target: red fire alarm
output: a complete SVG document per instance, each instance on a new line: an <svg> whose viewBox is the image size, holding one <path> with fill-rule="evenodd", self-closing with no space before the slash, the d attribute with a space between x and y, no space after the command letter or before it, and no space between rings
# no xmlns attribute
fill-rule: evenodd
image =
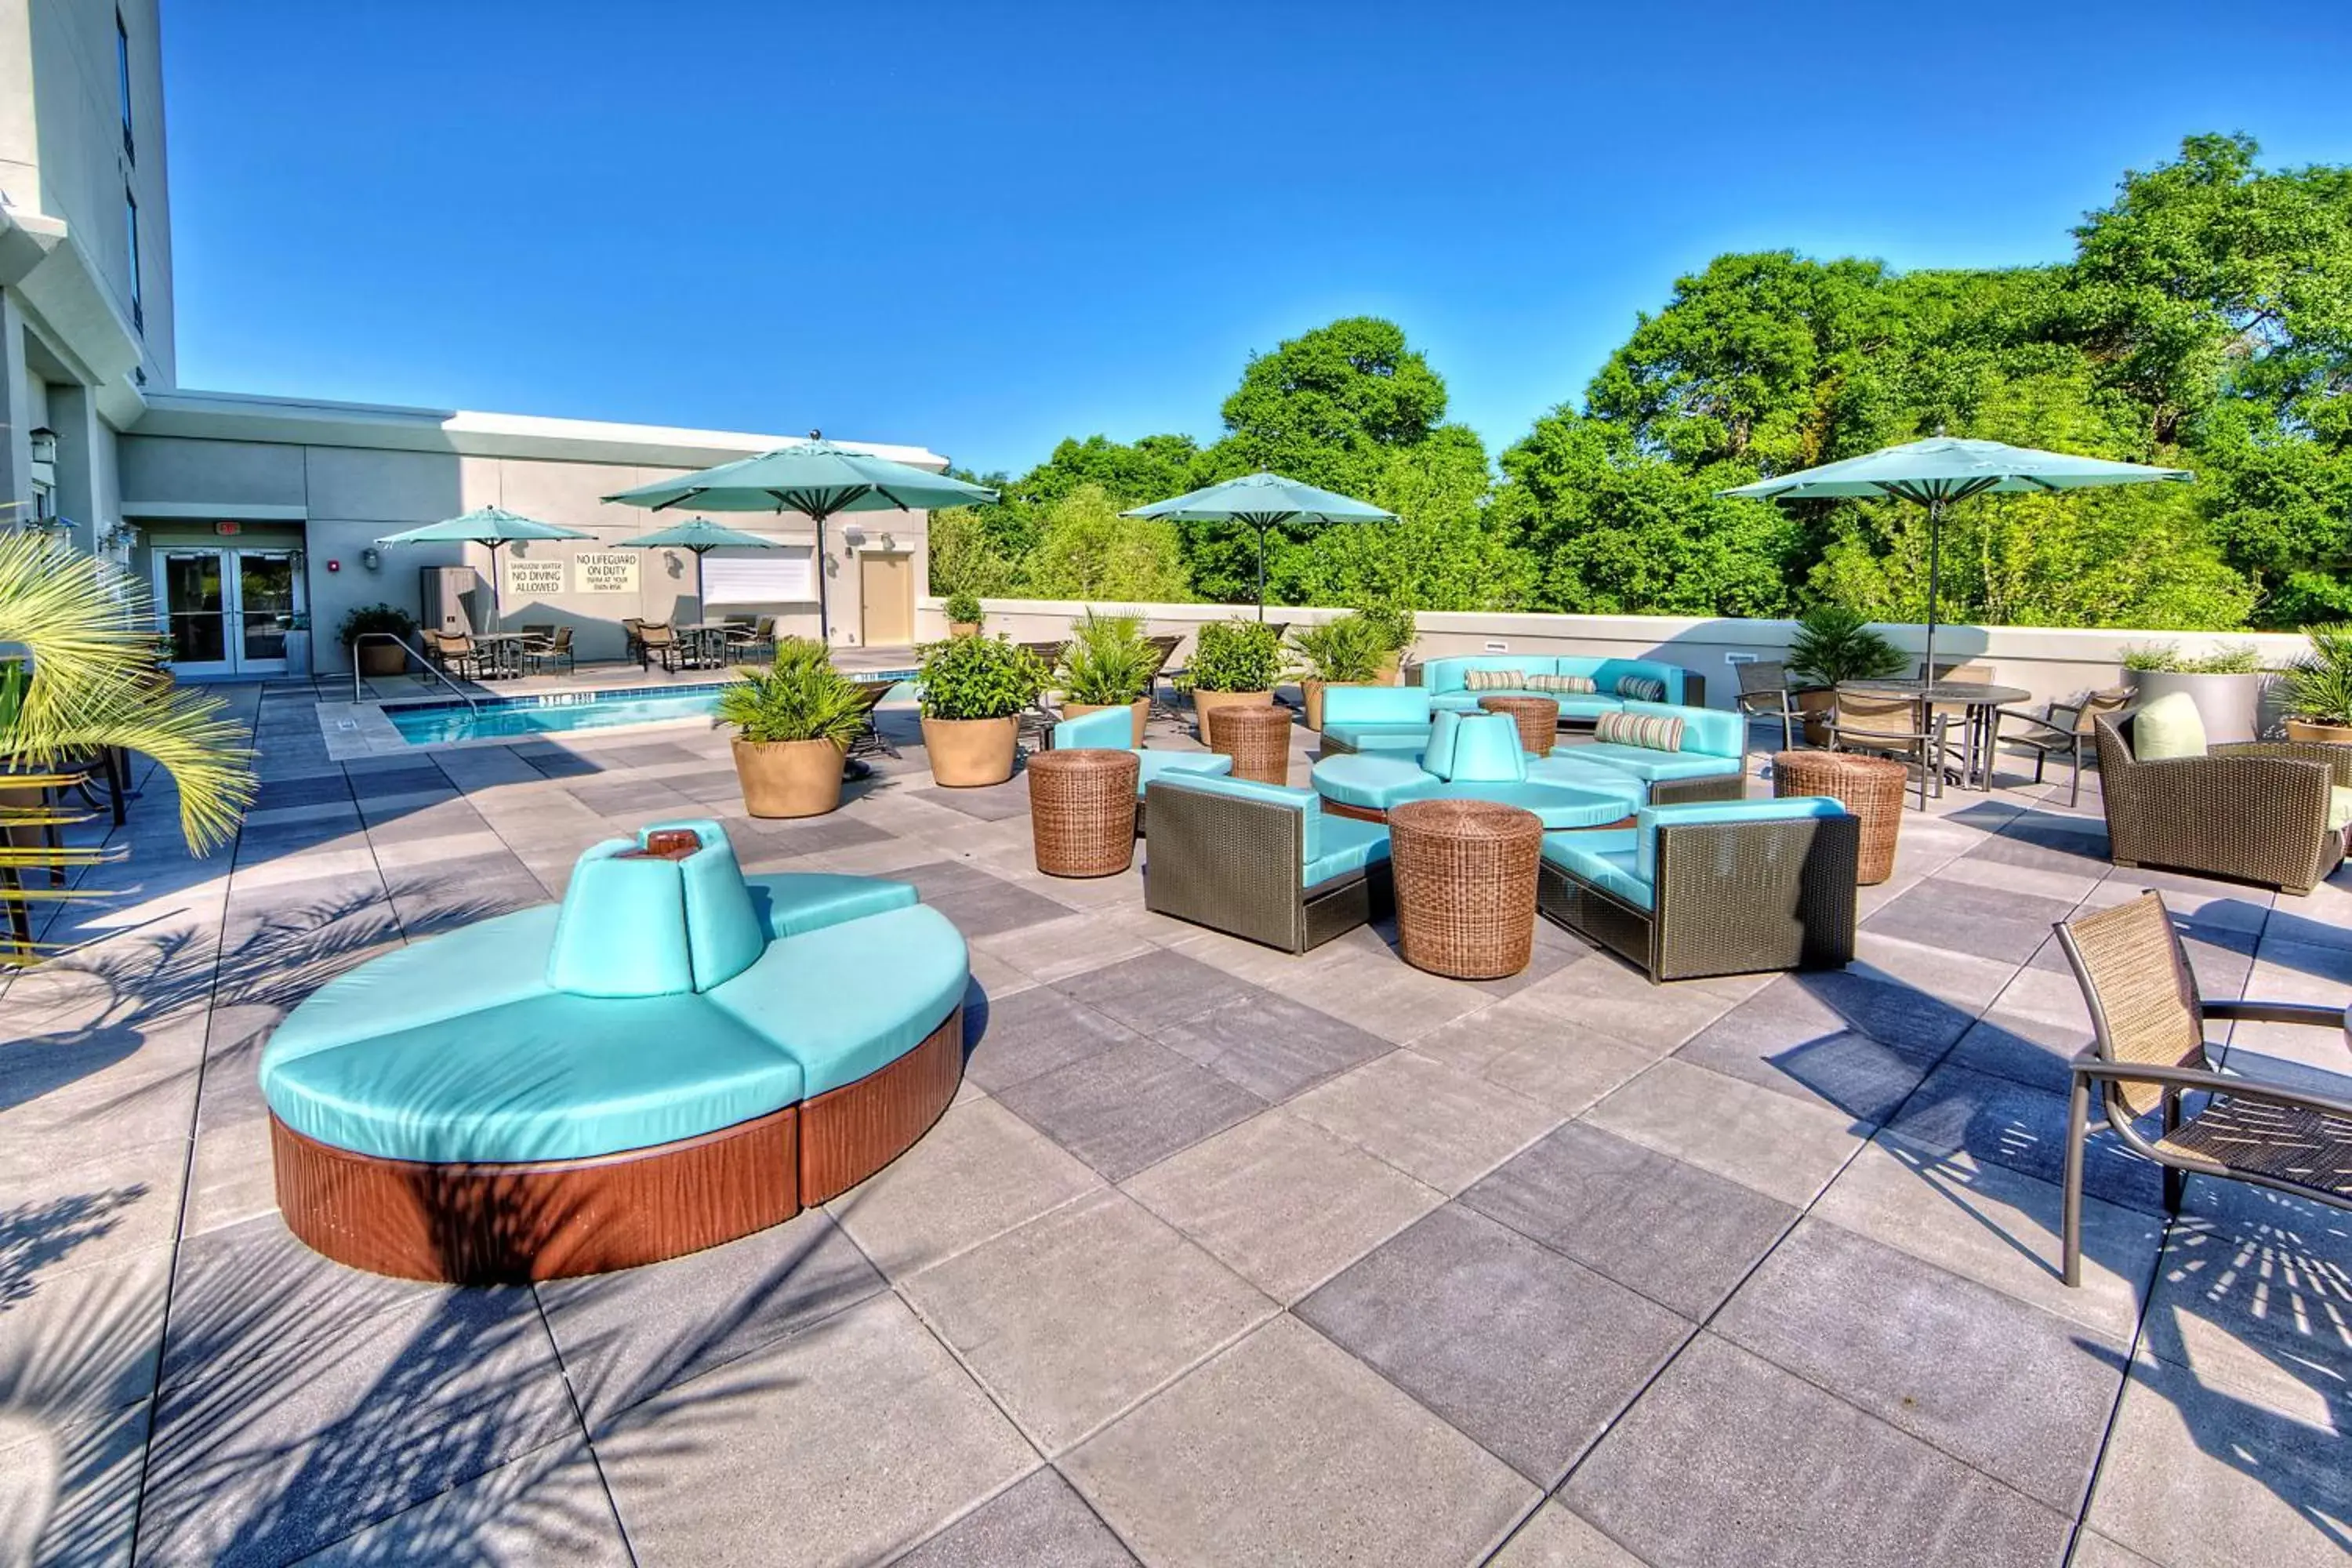
<svg viewBox="0 0 2352 1568"><path fill-rule="evenodd" d="M241 523L231 521L224 521L214 523L214 530L217 537L231 537L237 535L241 531Z"/></svg>
<svg viewBox="0 0 2352 1568"><path fill-rule="evenodd" d="M340 561L331 559L326 563L326 570L331 574L340 572Z"/></svg>

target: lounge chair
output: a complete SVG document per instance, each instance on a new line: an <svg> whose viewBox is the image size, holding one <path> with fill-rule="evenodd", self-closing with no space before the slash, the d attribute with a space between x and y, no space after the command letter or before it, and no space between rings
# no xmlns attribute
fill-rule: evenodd
<svg viewBox="0 0 2352 1568"><path fill-rule="evenodd" d="M1237 779L1194 775L1157 778L1144 791L1150 827L1145 888L1147 909L1295 953L1306 952L1393 910L1386 827L1327 815L1315 792Z"/></svg>
<svg viewBox="0 0 2352 1568"><path fill-rule="evenodd" d="M526 670L533 673L560 665L568 674L577 669L573 641L574 629L570 624L550 627L550 636L543 643L524 645L520 655Z"/></svg>
<svg viewBox="0 0 2352 1568"><path fill-rule="evenodd" d="M1360 752L1419 752L1428 744L1433 713L1432 693L1424 688L1360 685L1328 685L1324 692L1320 752L1326 757Z"/></svg>
<svg viewBox="0 0 2352 1568"><path fill-rule="evenodd" d="M863 759L878 754L897 757L900 754L881 732L876 714L879 705L898 682L890 680L855 682L860 705L857 714L861 727L852 739L845 752L845 759L856 768L865 768Z"/></svg>
<svg viewBox="0 0 2352 1568"><path fill-rule="evenodd" d="M2112 860L2119 867L2156 866L2264 884L2304 895L2331 873L2343 858L2346 824L2352 821L2352 749L2320 743L2247 742L2207 746L2194 702L2183 694L2093 721Z"/></svg>
<svg viewBox="0 0 2352 1568"><path fill-rule="evenodd" d="M657 658L666 672L675 672L687 665L687 652L667 623L640 623L637 635L641 668L648 668Z"/></svg>

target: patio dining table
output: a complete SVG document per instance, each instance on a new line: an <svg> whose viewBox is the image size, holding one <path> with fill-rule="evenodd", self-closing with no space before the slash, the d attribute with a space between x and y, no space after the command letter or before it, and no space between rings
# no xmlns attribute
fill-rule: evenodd
<svg viewBox="0 0 2352 1568"><path fill-rule="evenodd" d="M688 645L689 658L693 663L707 668L725 663L725 639L728 633L738 628L734 623L721 619L683 624L675 626L673 630L690 640Z"/></svg>
<svg viewBox="0 0 2352 1568"><path fill-rule="evenodd" d="M531 635L518 631L495 631L473 634L471 640L484 651L487 668L483 671L483 679L497 679L519 677L520 673L520 655L523 646L531 639Z"/></svg>
<svg viewBox="0 0 2352 1568"><path fill-rule="evenodd" d="M1997 713L2001 707L2030 700L2032 693L2027 689L1983 682L1897 679L1840 682L1838 689L1865 696L1913 698L1922 708L1942 705L1964 709L1963 750L1960 783L1964 788L1990 791Z"/></svg>

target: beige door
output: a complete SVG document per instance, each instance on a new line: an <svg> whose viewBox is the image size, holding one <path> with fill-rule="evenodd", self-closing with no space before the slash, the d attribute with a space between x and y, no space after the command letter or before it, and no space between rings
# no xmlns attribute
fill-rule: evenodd
<svg viewBox="0 0 2352 1568"><path fill-rule="evenodd" d="M862 639L866 646L905 646L913 641L913 557L909 554L865 554L859 555Z"/></svg>

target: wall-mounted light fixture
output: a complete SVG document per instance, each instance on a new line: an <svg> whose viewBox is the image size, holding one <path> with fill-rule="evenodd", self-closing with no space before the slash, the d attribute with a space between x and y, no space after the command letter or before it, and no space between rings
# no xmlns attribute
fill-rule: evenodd
<svg viewBox="0 0 2352 1568"><path fill-rule="evenodd" d="M368 571L374 572L381 569L382 561L381 552L375 548L371 546L362 549L360 554L361 564Z"/></svg>
<svg viewBox="0 0 2352 1568"><path fill-rule="evenodd" d="M42 426L27 432L31 461L37 464L53 464L58 460L58 437L55 430Z"/></svg>

